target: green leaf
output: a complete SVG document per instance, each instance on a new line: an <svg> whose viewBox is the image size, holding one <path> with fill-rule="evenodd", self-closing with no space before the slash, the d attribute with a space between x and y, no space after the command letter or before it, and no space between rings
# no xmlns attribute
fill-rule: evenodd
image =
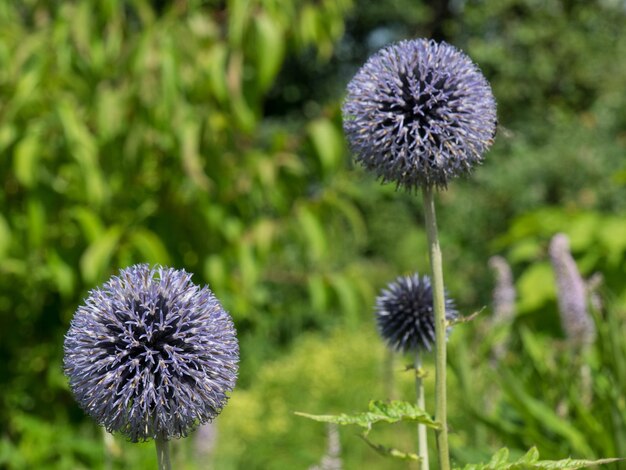
<svg viewBox="0 0 626 470"><path fill-rule="evenodd" d="M170 257L166 247L158 236L152 231L143 228L139 228L130 233L130 241L133 245L142 255L145 261L152 264L170 265Z"/></svg>
<svg viewBox="0 0 626 470"><path fill-rule="evenodd" d="M506 448L500 449L492 458L489 463L483 464L469 464L463 467L459 467L456 469L469 470L546 470L571 469L586 468L599 465L617 462L624 459L613 458L594 460L579 460L570 458L556 461L552 460L539 461L539 452L534 446L526 454L516 461L512 462L508 462L509 452Z"/></svg>
<svg viewBox="0 0 626 470"><path fill-rule="evenodd" d="M200 126L196 121L188 120L179 131L179 135L181 147L181 154L183 167L188 178L199 188L206 191L210 188L211 183L204 170L199 148L200 144Z"/></svg>
<svg viewBox="0 0 626 470"><path fill-rule="evenodd" d="M308 277L307 282L308 292L312 308L316 312L322 313L326 311L328 306L328 291L326 283L323 276L317 275L312 275Z"/></svg>
<svg viewBox="0 0 626 470"><path fill-rule="evenodd" d="M70 297L74 290L75 281L74 270L62 258L54 249L48 255L47 263L52 279L60 294L66 297Z"/></svg>
<svg viewBox="0 0 626 470"><path fill-rule="evenodd" d="M401 421L407 421L421 423L433 429L440 429L440 425L424 410L411 403L402 401L392 401L388 403L382 401L374 400L369 403L368 411L350 415L346 414L334 415L315 415L299 412L295 412L296 415L300 416L321 422L333 423L343 425L355 425L366 428L369 431L373 425L380 422L393 423Z"/></svg>
<svg viewBox="0 0 626 470"><path fill-rule="evenodd" d="M87 284L93 284L97 282L108 266L120 239L122 231L119 226L111 226L104 234L91 244L83 254L80 260L80 268L84 279Z"/></svg>
<svg viewBox="0 0 626 470"><path fill-rule="evenodd" d="M338 299L347 324L352 327L356 327L359 323L359 306L358 293L354 284L344 274L332 274L329 280L330 284L336 293Z"/></svg>
<svg viewBox="0 0 626 470"><path fill-rule="evenodd" d="M14 156L14 169L17 180L26 187L32 187L36 181L38 170L38 164L40 153L40 138L38 134L33 132L31 128L27 134L16 146Z"/></svg>
<svg viewBox="0 0 626 470"><path fill-rule="evenodd" d="M334 171L340 164L342 160L344 147L343 139L340 132L332 122L327 119L318 119L310 124L308 130L313 146L325 173L328 174Z"/></svg>
<svg viewBox="0 0 626 470"><path fill-rule="evenodd" d="M4 258L10 246L12 237L11 230L5 218L0 213L0 259Z"/></svg>
<svg viewBox="0 0 626 470"><path fill-rule="evenodd" d="M325 232L323 226L318 218L310 209L303 205L298 208L296 215L298 223L301 229L301 232L307 240L308 244L308 252L311 260L314 261L320 260L324 255L327 250Z"/></svg>
<svg viewBox="0 0 626 470"><path fill-rule="evenodd" d="M85 191L90 201L97 204L101 203L105 197L106 189L105 182L100 170L98 159L98 148L94 137L84 122L83 118L80 114L79 106L71 100L67 99L60 102L57 107L59 118L63 128L68 147L72 156L80 166L84 182Z"/></svg>
<svg viewBox="0 0 626 470"><path fill-rule="evenodd" d="M104 226L100 218L95 212L88 208L79 206L72 209L71 212L71 216L76 219L81 229L86 240L90 243L94 242L98 238L99 238L104 231Z"/></svg>
<svg viewBox="0 0 626 470"><path fill-rule="evenodd" d="M104 85L97 88L96 97L96 107L98 131L101 140L108 141L117 135L124 129L125 121L126 106L127 102L124 90L117 89Z"/></svg>
<svg viewBox="0 0 626 470"><path fill-rule="evenodd" d="M280 68L283 62L285 47L285 43L283 31L281 25L279 24L266 14L262 12L255 16L254 21L254 56L256 63L258 86L263 91L270 87Z"/></svg>
<svg viewBox="0 0 626 470"><path fill-rule="evenodd" d="M536 421L544 428L568 441L572 448L577 449L581 452L588 455L593 453L583 433L568 422L557 415L552 408L536 398L532 396L525 391L522 383L510 372L503 368L500 371L502 378L502 385L506 389L508 397L513 400L529 419Z"/></svg>
<svg viewBox="0 0 626 470"><path fill-rule="evenodd" d="M46 219L46 209L43 204L42 200L33 197L29 199L27 207L28 235L29 244L31 248L38 248L42 246L47 233L46 226L47 226Z"/></svg>
<svg viewBox="0 0 626 470"><path fill-rule="evenodd" d="M553 271L548 262L532 264L520 277L517 283L518 296L519 300L518 309L519 313L524 313L536 310L543 306L549 301L555 299L555 284Z"/></svg>
<svg viewBox="0 0 626 470"><path fill-rule="evenodd" d="M610 265L616 268L623 259L623 254L626 250L626 221L618 217L607 218L598 227L598 234L601 244L605 249L607 253L607 260Z"/></svg>
<svg viewBox="0 0 626 470"><path fill-rule="evenodd" d="M228 278L224 261L219 255L214 254L209 256L205 259L203 273L205 277L208 281L213 291L222 291L226 289L225 287Z"/></svg>
<svg viewBox="0 0 626 470"><path fill-rule="evenodd" d="M228 88L226 80L227 76L225 72L227 65L228 51L224 44L216 43L207 53L207 66L208 82L216 99L223 103L227 101L229 96Z"/></svg>

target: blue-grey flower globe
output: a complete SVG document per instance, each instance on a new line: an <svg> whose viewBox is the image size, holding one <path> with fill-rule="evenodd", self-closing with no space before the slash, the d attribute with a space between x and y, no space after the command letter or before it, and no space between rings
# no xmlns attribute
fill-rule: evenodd
<svg viewBox="0 0 626 470"><path fill-rule="evenodd" d="M481 72L468 56L446 43L423 39L414 39L400 42L385 48L373 55L350 81L342 110L344 131L355 160L367 170L372 172L383 182L395 182L399 188L413 190L425 186L445 188L450 180L460 175L470 173L474 166L481 163L485 152L493 143L496 131L496 104L490 85Z"/></svg>
<svg viewBox="0 0 626 470"><path fill-rule="evenodd" d="M410 276L400 276L383 289L376 300L375 313L378 331L389 347L397 351L404 352L423 350L430 351L435 339L435 330L433 300L433 295L430 278L416 273ZM445 311L447 321L456 318L458 313L452 300L445 297Z"/></svg>
<svg viewBox="0 0 626 470"><path fill-rule="evenodd" d="M100 288L92 290L73 318L64 342L64 370L75 398L83 409L109 432L119 431L134 442L150 439L184 437L198 425L210 421L220 413L236 383L239 358L239 347L232 319L209 289L192 284L190 274L182 270L160 267L150 268L146 263L123 269Z"/></svg>

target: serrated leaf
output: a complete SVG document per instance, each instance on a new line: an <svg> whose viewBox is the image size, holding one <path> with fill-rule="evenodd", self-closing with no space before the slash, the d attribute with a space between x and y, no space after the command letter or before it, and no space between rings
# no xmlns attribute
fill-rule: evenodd
<svg viewBox="0 0 626 470"><path fill-rule="evenodd" d="M619 458L611 458L595 460L566 459L558 460L539 460L539 452L534 446L526 454L516 461L512 462L507 462L509 455L508 449L504 448L497 451L488 464L469 464L463 467L459 467L454 470L544 470L573 469L586 468L615 462L623 460Z"/></svg>
<svg viewBox="0 0 626 470"><path fill-rule="evenodd" d="M520 460L520 462L529 463L536 463L539 459L539 453L536 447L532 447Z"/></svg>
<svg viewBox="0 0 626 470"><path fill-rule="evenodd" d="M401 421L407 421L420 423L434 429L440 429L440 425L424 410L411 403L402 401L392 401L387 403L382 401L374 400L369 403L368 411L349 415L344 413L337 415L316 415L299 412L295 412L296 415L300 416L321 422L333 423L343 425L355 425L366 428L368 431L375 424L380 422L393 423Z"/></svg>
<svg viewBox="0 0 626 470"><path fill-rule="evenodd" d="M489 464L495 466L503 464L507 462L509 458L509 452L508 448L503 448L499 450L493 455L493 456Z"/></svg>

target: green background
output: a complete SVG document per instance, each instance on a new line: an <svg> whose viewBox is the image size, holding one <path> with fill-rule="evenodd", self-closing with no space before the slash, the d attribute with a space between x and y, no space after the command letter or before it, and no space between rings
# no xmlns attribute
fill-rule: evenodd
<svg viewBox="0 0 626 470"><path fill-rule="evenodd" d="M428 271L421 198L379 184L352 163L341 130L340 109L346 83L368 56L387 43L406 38L429 37L450 42L470 55L491 82L498 104L499 127L495 146L470 179L454 182L437 199L447 289L464 315L483 309L476 321L455 327L450 339L450 413L452 456L457 464L483 460L504 444L516 455L537 444L543 458L626 456L626 352L623 344L626 301L626 89L626 4L621 1L464 0L459 1L273 0L186 1L108 0L76 1L7 0L0 3L0 466L11 468L106 468L101 432L75 404L62 373L62 343L72 315L88 292L123 267L140 262L169 265L193 272L195 283L208 284L235 320L241 344L240 379L231 401L216 422L216 443L208 458L197 461L193 437L174 443L177 468L306 468L319 462L327 445L325 426L293 415L293 411L332 413L364 410L370 398L413 398L411 373L402 371L411 358L395 358L395 387L383 384L386 355L373 326L372 305L378 291L399 274ZM600 336L585 359L590 385L580 378L579 354L567 348L560 326L553 277L546 251L551 236L565 231L584 277L602 272L605 308L596 314ZM492 276L487 259L499 253L513 265L517 291L516 318L505 328L490 328ZM344 468L406 468L406 463L383 459L347 428L340 430ZM156 459L151 444L134 445L117 436L108 452L111 468L154 468ZM415 450L414 427L395 425L373 432L372 439L406 450ZM510 352L497 365L489 359L492 344L505 336ZM433 405L431 372L427 386L428 407Z"/></svg>

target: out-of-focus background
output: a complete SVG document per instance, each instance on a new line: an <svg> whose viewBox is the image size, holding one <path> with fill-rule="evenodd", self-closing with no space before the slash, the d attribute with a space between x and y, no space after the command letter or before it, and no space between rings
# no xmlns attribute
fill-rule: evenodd
<svg viewBox="0 0 626 470"><path fill-rule="evenodd" d="M329 413L365 410L370 398L413 399L413 373L403 371L412 358L397 357L391 365L375 329L372 313L375 294L397 275L429 269L420 198L379 184L352 164L341 131L340 107L347 82L369 55L388 43L407 38L430 37L451 43L469 54L491 82L498 104L499 126L496 144L472 178L454 182L437 199L447 289L464 315L483 309L474 322L456 326L449 339L451 453L456 464L479 461L505 445L516 455L536 444L544 458L626 456L626 158L626 2L619 0L393 0L379 3L366 0L99 0L85 1L3 0L0 5L0 465L5 468L150 468L156 461L152 444L130 444L119 436L109 441L75 404L62 372L62 343L72 315L88 292L125 266L140 262L166 264L193 272L195 283L208 284L235 319L241 344L241 366L238 387L214 426L174 444L176 468L304 469L319 463L328 445L325 426L296 416L292 412ZM555 233L566 232L583 278L601 272L600 303L595 307L598 336L583 360L562 332L547 246ZM494 323L492 301L495 278L487 260L501 254L511 266L517 295L512 319ZM339 430L344 468L406 468L406 463L383 459L358 438L356 428ZM373 432L371 439L409 451L415 449L415 427L395 424ZM426 358L429 404L432 408L432 358Z"/></svg>

